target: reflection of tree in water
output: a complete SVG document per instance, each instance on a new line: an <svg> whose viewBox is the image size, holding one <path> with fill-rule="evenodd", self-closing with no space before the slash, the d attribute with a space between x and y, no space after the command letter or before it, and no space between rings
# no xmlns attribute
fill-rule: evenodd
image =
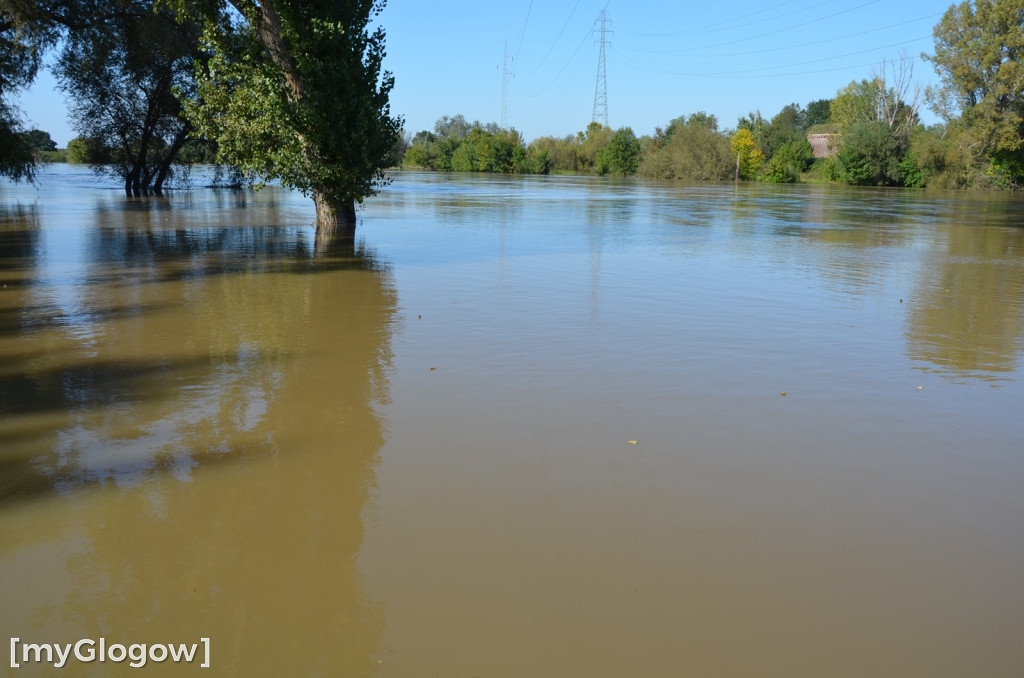
<svg viewBox="0 0 1024 678"><path fill-rule="evenodd" d="M124 226L105 225L91 233L89 285L82 292L82 325L59 328L67 337L59 361L28 367L19 380L0 382L0 401L31 382L31 405L2 412L16 423L18 453L29 462L17 475L4 474L1 502L33 497L68 502L67 529L86 538L64 566L74 583L71 594L49 609L34 610L61 629L73 628L90 637L102 635L142 639L212 637L218 664L247 675L353 675L367 673L382 627L382 611L365 598L354 562L362 543L362 516L384 432L375 407L386 399L386 371L395 296L386 273L350 239L311 247L294 229L168 228L126 217ZM34 543L28 530L15 542Z"/></svg>
<svg viewBox="0 0 1024 678"><path fill-rule="evenodd" d="M13 207L4 207L0 212L0 273L4 285L23 279L17 273L30 269L34 264L38 251L40 235L38 211L34 205L28 206L17 205Z"/></svg>
<svg viewBox="0 0 1024 678"><path fill-rule="evenodd" d="M3 295L0 299L0 338L18 330L21 312L18 288L31 281L40 243L39 219L37 210L34 206L26 207L19 205L14 207L0 210L0 284Z"/></svg>
<svg viewBox="0 0 1024 678"><path fill-rule="evenodd" d="M812 269L827 287L854 294L862 294L877 285L892 265L885 251L898 252L912 235L912 226L920 217L920 203L904 200L890 193L819 186L744 186L733 202L734 229L746 235L764 234L781 238L791 238L792 244L812 247L772 247L773 255L788 258L787 267Z"/></svg>
<svg viewBox="0 0 1024 678"><path fill-rule="evenodd" d="M173 280L184 276L231 273L254 269L265 270L302 267L311 261L313 253L308 242L310 234L307 228L279 226L286 218L281 215L275 202L261 202L258 207L258 223L247 220L243 193L232 201L230 194L224 208L206 215L189 209L174 209L171 202L158 198L139 199L119 205L120 209L104 210L97 214L97 227L92 230L87 256L93 265L93 281L104 282L113 272L123 276L125 269L141 274Z"/></svg>
<svg viewBox="0 0 1024 678"><path fill-rule="evenodd" d="M0 307L0 502L10 479L27 479L34 475L29 462L12 448L19 431L11 425L8 414L24 407L33 395L30 381L21 373L22 356L10 347L17 342L25 317L29 287L34 279L41 238L38 212L36 208L19 206L0 209Z"/></svg>
<svg viewBox="0 0 1024 678"><path fill-rule="evenodd" d="M980 226L977 212L966 213L943 226L937 235L944 240L944 249L937 243L924 263L910 307L906 334L908 355L913 359L926 361L942 369L966 376L990 378L1016 369L1024 335L1024 230L1014 226L1013 216L1008 210L1004 215L1006 225L990 224Z"/></svg>

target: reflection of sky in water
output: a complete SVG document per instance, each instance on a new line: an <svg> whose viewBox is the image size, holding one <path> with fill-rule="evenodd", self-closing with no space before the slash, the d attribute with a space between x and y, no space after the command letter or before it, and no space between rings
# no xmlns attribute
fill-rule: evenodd
<svg viewBox="0 0 1024 678"><path fill-rule="evenodd" d="M86 411L76 416L76 423L58 432L52 460L41 461L44 472L55 478L55 490L63 493L88 484L111 482L124 487L134 486L150 478L157 469L163 469L179 480L190 480L191 472L198 463L197 455L232 453L231 437L226 434L209 438L220 443L211 448L197 449L186 444L200 428L216 430L224 423L217 421L228 408L232 435L254 432L260 424L281 383L282 373L273 369L266 380L254 379L252 375L262 369L265 359L255 347L242 347L235 362L218 364L199 384L184 384L165 393L163 397L169 404L165 415L136 426L131 423L141 416L135 410L140 404L132 401L105 405L102 412ZM110 421L122 419L124 426L112 426ZM118 437L116 431L129 428L125 435Z"/></svg>
<svg viewBox="0 0 1024 678"><path fill-rule="evenodd" d="M32 294L39 298L31 314L38 314L33 323L54 322L66 327L68 334L87 346L95 339L95 317L86 300L88 276L91 263L85 255L89 231L85 228L43 229L40 255L37 260L37 275Z"/></svg>

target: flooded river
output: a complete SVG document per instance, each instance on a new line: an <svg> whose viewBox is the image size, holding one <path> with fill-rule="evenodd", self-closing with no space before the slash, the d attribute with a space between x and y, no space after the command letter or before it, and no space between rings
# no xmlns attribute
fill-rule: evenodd
<svg viewBox="0 0 1024 678"><path fill-rule="evenodd" d="M255 194L196 189L132 201L78 167L53 166L34 187L0 183L0 643L7 645L0 675L123 675L131 659L69 660L62 670L22 660L25 643L200 644L193 663L149 658L141 676L194 674L208 642L211 676L512 676L1013 677L1024 675L1024 205L1020 197L808 186L688 185L573 177L503 177L404 173L365 206L354 242L314 243L312 203L274 187Z"/></svg>

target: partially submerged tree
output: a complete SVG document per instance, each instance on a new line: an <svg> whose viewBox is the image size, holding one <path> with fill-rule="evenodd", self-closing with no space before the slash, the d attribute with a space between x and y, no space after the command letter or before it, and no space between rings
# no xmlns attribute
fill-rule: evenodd
<svg viewBox="0 0 1024 678"><path fill-rule="evenodd" d="M610 143L613 133L612 129L595 121L588 123L586 131L577 132L577 163L579 170L589 172L596 169L598 152Z"/></svg>
<svg viewBox="0 0 1024 678"><path fill-rule="evenodd" d="M385 0L198 0L171 0L172 5L203 20L205 38L215 53L207 71L199 74L198 96L187 101L187 114L205 136L217 142L220 160L266 179L277 179L311 197L315 203L318 233L355 225L355 206L386 183L385 173L403 122L390 114L389 95L395 79L383 68L385 33L382 27L371 28L369 23L381 13Z"/></svg>
<svg viewBox="0 0 1024 678"><path fill-rule="evenodd" d="M897 59L883 61L875 68L870 80L854 81L839 91L830 104L831 120L836 126L839 139L839 148L834 167L842 181L856 185L923 185L922 175L913 158L908 157L911 137L919 125L918 111L922 101L922 88L914 79L913 60L904 55Z"/></svg>
<svg viewBox="0 0 1024 678"><path fill-rule="evenodd" d="M96 169L123 180L126 194L138 194L152 190L159 193L173 173L174 163L193 131L192 125L183 118L179 96L195 95L194 63L201 61L198 26L193 23L179 23L167 10L155 11L150 0L124 3L116 1L104 19L69 32L55 68L62 89L70 95L73 126L81 136L89 138L95 149L90 161Z"/></svg>
<svg viewBox="0 0 1024 678"><path fill-rule="evenodd" d="M757 146L752 132L748 129L738 129L730 139L730 148L736 155L736 168L735 179L751 180L756 178L765 161L765 153Z"/></svg>
<svg viewBox="0 0 1024 678"><path fill-rule="evenodd" d="M674 119L663 134L659 135L658 144L641 163L638 173L645 177L696 181L719 181L734 178L735 158L731 150L729 138L719 133L715 116L699 112L688 116Z"/></svg>
<svg viewBox="0 0 1024 678"><path fill-rule="evenodd" d="M181 116L181 106L175 93L195 92L193 61L202 60L199 44L199 30L195 24L177 22L167 10L155 11L154 0L0 0L3 21L14 27L20 48L33 48L36 53L61 45L61 53L53 69L63 90L69 94L74 128L91 143L76 150L76 159L84 159L79 151L88 150L87 160L98 170L122 179L128 194L160 189L171 174L176 155L189 138L191 129Z"/></svg>
<svg viewBox="0 0 1024 678"><path fill-rule="evenodd" d="M922 56L932 62L941 79L935 110L951 124L961 122L977 161L987 161L992 172L1004 174L1011 186L1024 182L1024 30L1024 0L975 0L950 7L934 30L935 54Z"/></svg>
<svg viewBox="0 0 1024 678"><path fill-rule="evenodd" d="M629 127L624 127L616 131L607 145L598 151L596 158L596 173L601 176L608 174L619 176L630 176L638 170L641 158L640 146L633 130Z"/></svg>
<svg viewBox="0 0 1024 678"><path fill-rule="evenodd" d="M906 150L905 138L892 134L884 120L854 122L844 133L842 144L837 156L841 176L845 182L854 185L899 185L903 183L900 168L900 161Z"/></svg>

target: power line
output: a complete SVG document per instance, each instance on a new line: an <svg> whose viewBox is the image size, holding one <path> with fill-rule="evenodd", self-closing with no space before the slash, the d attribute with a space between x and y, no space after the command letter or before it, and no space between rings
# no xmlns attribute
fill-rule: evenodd
<svg viewBox="0 0 1024 678"><path fill-rule="evenodd" d="M849 57L912 43L927 39L932 36L922 36L916 38L849 53L819 58L814 60L781 65L740 70L709 73L682 72L637 65L624 60L623 63L635 69L663 74L693 77L732 78L747 77L760 77L760 72L790 68L836 59ZM762 75L769 75L787 76L827 72L862 67L863 65L852 65L827 69L794 73L768 73Z"/></svg>
<svg viewBox="0 0 1024 678"><path fill-rule="evenodd" d="M592 34L592 30L588 30L583 36L583 37L569 58L552 80L540 90L533 94L527 94L529 98L535 97L541 94L549 88L559 78L575 57L586 41Z"/></svg>
<svg viewBox="0 0 1024 678"><path fill-rule="evenodd" d="M582 70L577 74L573 74L563 88L559 88L547 104L546 108L549 113L546 117L549 129L561 129L565 127L573 127L578 129L580 121L585 119L586 104L591 103L587 81Z"/></svg>
<svg viewBox="0 0 1024 678"><path fill-rule="evenodd" d="M786 0L786 1L745 14L730 17L725 20L706 25L698 28L667 32L657 33L637 34L641 37L661 37L697 35L735 29L749 24L736 24L735 21L759 15L792 3L797 0ZM771 19L777 19L806 10L802 8L793 11L771 17ZM837 0L826 0L815 4L817 8L834 2ZM725 28L715 28L724 24ZM754 23L762 23L763 21Z"/></svg>
<svg viewBox="0 0 1024 678"><path fill-rule="evenodd" d="M941 16L943 13L934 13L889 25L808 42L789 44L773 48L752 50L743 52L730 51L726 53L703 53L696 56L711 58L718 58L760 55L793 50L824 44L833 44L841 40L862 36L898 27ZM695 51L699 48L688 48L671 50L638 49L620 45L620 49L629 52L662 55L669 55ZM713 49L723 45L709 45L698 49Z"/></svg>
<svg viewBox="0 0 1024 678"><path fill-rule="evenodd" d="M537 73L538 70L542 67L557 45L569 24L573 16L581 1L582 0L577 0L573 8L554 41L536 68L525 76L529 77Z"/></svg>
<svg viewBox="0 0 1024 678"><path fill-rule="evenodd" d="M521 34L520 40L514 57L512 62L517 62L522 46L531 13L532 10L533 0L530 0L526 17Z"/></svg>
<svg viewBox="0 0 1024 678"><path fill-rule="evenodd" d="M751 36L747 36L733 40L695 47L673 50L672 53L689 53L698 52L702 50L728 46L741 43L745 43L755 39L766 37L803 27L858 10L871 5L876 4L882 0L870 0L867 2L830 14L812 19L796 24Z"/></svg>

